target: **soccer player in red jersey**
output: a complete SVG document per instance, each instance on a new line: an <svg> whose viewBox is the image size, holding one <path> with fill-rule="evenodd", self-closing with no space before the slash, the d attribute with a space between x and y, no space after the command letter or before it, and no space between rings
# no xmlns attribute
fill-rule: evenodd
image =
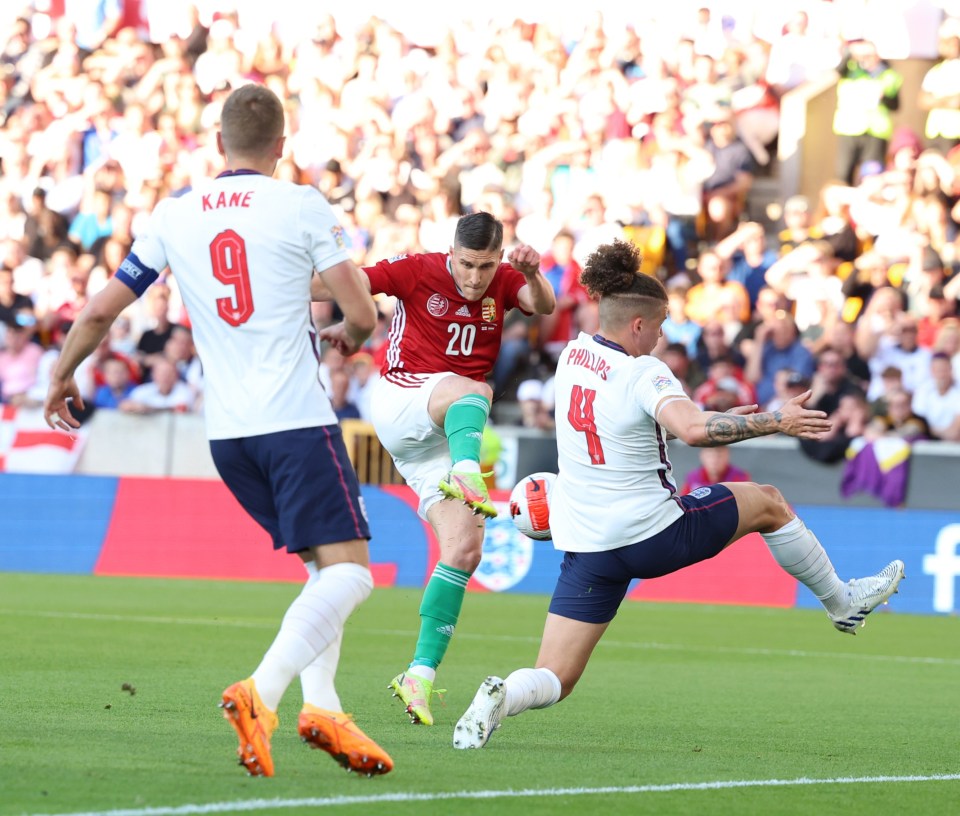
<svg viewBox="0 0 960 816"><path fill-rule="evenodd" d="M440 558L427 585L420 608L421 627L412 663L389 683L415 723L433 725L430 703L436 672L455 630L468 580L480 562L485 518L496 516L480 471L480 442L491 405L492 390L485 380L499 353L504 316L512 307L534 314L551 314L556 303L552 288L540 272L540 255L529 246L517 245L503 263L503 225L487 212L476 212L459 219L450 252L398 256L364 268L373 292L397 297L386 358L372 398L372 420L380 440L392 456L401 474L419 497L419 514L431 523L439 542ZM343 329L339 323L319 332L337 348ZM321 282L315 277L314 299L326 299Z"/></svg>

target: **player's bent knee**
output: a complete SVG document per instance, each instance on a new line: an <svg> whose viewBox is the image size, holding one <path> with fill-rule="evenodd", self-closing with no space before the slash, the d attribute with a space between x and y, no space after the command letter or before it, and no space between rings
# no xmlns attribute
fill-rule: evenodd
<svg viewBox="0 0 960 816"><path fill-rule="evenodd" d="M493 390L487 383L470 380L469 385L465 388L464 395L469 394L476 394L483 397L492 402L493 396Z"/></svg>
<svg viewBox="0 0 960 816"><path fill-rule="evenodd" d="M763 513L767 520L766 526L775 529L779 529L793 518L793 514L786 500L778 488L768 484L756 485L763 498Z"/></svg>

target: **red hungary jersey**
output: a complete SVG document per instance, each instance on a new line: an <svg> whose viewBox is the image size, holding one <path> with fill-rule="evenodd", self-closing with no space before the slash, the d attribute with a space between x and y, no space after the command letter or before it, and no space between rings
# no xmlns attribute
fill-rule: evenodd
<svg viewBox="0 0 960 816"><path fill-rule="evenodd" d="M420 378L407 376L449 371L482 382L493 366L499 352L504 316L507 311L518 306L517 295L526 282L522 274L506 263L500 265L488 289L479 301L469 301L459 292L448 266L448 256L444 252L412 255L400 255L364 269L370 280L372 292L395 296L398 300L389 334L388 351L380 373L401 385L418 386Z"/></svg>

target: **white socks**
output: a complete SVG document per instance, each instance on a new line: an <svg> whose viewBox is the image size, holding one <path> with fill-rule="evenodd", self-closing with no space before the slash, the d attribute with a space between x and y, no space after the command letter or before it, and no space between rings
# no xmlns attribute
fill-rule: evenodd
<svg viewBox="0 0 960 816"><path fill-rule="evenodd" d="M285 690L294 679L331 645L339 643L345 621L357 606L368 597L373 587L373 580L368 568L355 563L338 563L320 570L310 578L304 588L288 609L276 638L252 676L264 705L275 711ZM331 678L330 688L332 692L332 675L329 664L326 669ZM336 659L331 667L335 671Z"/></svg>
<svg viewBox="0 0 960 816"><path fill-rule="evenodd" d="M505 716L514 716L526 710L549 707L559 701L561 693L561 683L557 676L547 668L525 668L514 671L505 679Z"/></svg>
<svg viewBox="0 0 960 816"><path fill-rule="evenodd" d="M300 678L304 703L330 711L339 712L343 710L341 703L335 688L335 677L339 660L343 631L342 628L337 638L300 673Z"/></svg>
<svg viewBox="0 0 960 816"><path fill-rule="evenodd" d="M837 575L826 552L814 534L807 529L800 518L796 517L774 533L761 534L777 563L787 572L810 589L829 612L839 612L844 606L844 585Z"/></svg>

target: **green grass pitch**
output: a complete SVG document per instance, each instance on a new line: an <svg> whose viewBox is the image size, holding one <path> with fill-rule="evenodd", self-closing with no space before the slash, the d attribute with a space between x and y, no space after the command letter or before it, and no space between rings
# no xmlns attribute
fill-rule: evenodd
<svg viewBox="0 0 960 816"><path fill-rule="evenodd" d="M380 590L349 620L337 686L345 707L394 756L396 771L374 780L348 775L326 755L303 746L295 735L300 688L292 686L280 708L280 727L273 740L276 777L249 779L235 762L235 738L216 705L222 688L252 672L295 592L295 585L0 574L0 816L122 812L130 816L186 816L209 813L293 814L329 812L394 816L470 813L535 814L941 814L960 813L960 620L896 614L896 598L854 638L835 632L823 614L804 610L628 603L608 631L574 696L557 706L506 720L484 751L458 751L451 747L452 728L485 675L533 664L548 599L540 596L470 595L437 685L448 689L433 728L413 727L385 686L409 659L417 624L418 590Z"/></svg>

